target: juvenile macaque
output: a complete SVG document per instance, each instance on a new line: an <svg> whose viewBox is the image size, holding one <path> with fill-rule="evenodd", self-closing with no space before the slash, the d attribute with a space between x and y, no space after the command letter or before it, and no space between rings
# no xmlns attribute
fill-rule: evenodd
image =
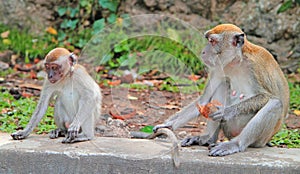
<svg viewBox="0 0 300 174"><path fill-rule="evenodd" d="M230 24L223 24L215 27L205 33L208 43L202 52L202 57L203 61L209 69L209 80L202 96L180 111L172 116L162 124L154 127L154 131L166 127L174 130L200 114L197 105L204 106L214 100L219 101L222 105L218 107L217 111L210 113L206 133L200 136L190 137L183 140L181 146L202 145L209 145L209 156L222 156L244 151L248 147L261 147L265 146L275 133L280 129L283 118L287 115L289 102L289 91L287 82L278 64L269 52L262 47L250 43L241 29L234 25ZM221 128L230 141L225 142L216 143Z"/></svg>
<svg viewBox="0 0 300 174"><path fill-rule="evenodd" d="M94 133L95 123L100 116L101 112L101 100L102 98L100 88L90 75L87 72L83 66L77 64L77 58L74 54L63 48L55 48L46 55L45 62L45 67L47 74L47 78L44 83L39 102L28 124L24 130L18 131L12 134L13 139L18 140L26 138L32 131L40 121L47 109L50 99L56 99L54 115L55 122L58 128L50 132L50 138L65 137L62 143L69 143L90 140L94 137Z"/></svg>

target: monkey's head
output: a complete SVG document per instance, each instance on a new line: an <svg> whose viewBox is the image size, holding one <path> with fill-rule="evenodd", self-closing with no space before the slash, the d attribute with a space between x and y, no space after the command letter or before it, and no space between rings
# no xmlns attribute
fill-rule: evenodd
<svg viewBox="0 0 300 174"><path fill-rule="evenodd" d="M76 64L76 60L77 60L76 56L72 53L70 53L67 49L63 48L55 48L48 53L45 58L45 63L44 63L48 78L48 79L51 83L55 83L57 82L65 76L71 71L74 64Z"/></svg>
<svg viewBox="0 0 300 174"><path fill-rule="evenodd" d="M206 32L205 31L205 36L208 41L208 43L202 52L202 58L204 63L209 67L213 67L217 65L224 67L228 64L234 60L234 61L238 61L242 60L242 49L246 40L247 42L246 37L243 31L238 27L234 25L230 24L221 24L211 29Z"/></svg>

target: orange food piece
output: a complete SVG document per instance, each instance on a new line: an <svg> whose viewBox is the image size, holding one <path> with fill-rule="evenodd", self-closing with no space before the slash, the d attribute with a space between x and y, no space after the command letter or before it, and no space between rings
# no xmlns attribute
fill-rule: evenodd
<svg viewBox="0 0 300 174"><path fill-rule="evenodd" d="M196 104L196 106L203 117L204 116L206 118L210 117L209 116L209 114L210 114L217 111L217 107L215 106L222 106L222 105L219 101L215 100L212 100L212 101L205 105L202 105Z"/></svg>

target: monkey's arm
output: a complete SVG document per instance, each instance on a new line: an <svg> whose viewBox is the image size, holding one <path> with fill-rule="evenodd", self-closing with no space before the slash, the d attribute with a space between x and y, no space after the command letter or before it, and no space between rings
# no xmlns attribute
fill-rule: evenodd
<svg viewBox="0 0 300 174"><path fill-rule="evenodd" d="M12 138L15 140L20 140L25 138L30 134L40 121L45 113L48 107L48 105L52 95L52 93L51 89L47 88L46 88L44 89L43 89L37 106L30 120L25 129L11 134Z"/></svg>
<svg viewBox="0 0 300 174"><path fill-rule="evenodd" d="M209 115L209 117L213 119L214 121L218 121L222 120L226 121L231 119L241 114L245 114L252 113L259 111L262 107L266 105L270 98L270 96L262 93L263 94L258 94L236 104L226 107L222 109L222 108L215 112Z"/></svg>
<svg viewBox="0 0 300 174"><path fill-rule="evenodd" d="M203 95L198 97L198 98L180 111L176 113L167 120L162 124L158 125L156 125L153 129L154 132L161 128L171 128L175 130L190 120L199 116L199 111L196 105L200 103L200 105L204 105L208 103L214 98L225 98L219 93L224 93L228 87L229 83L228 79L223 77L220 79L221 78L216 78L212 76L211 80L209 80L205 88Z"/></svg>

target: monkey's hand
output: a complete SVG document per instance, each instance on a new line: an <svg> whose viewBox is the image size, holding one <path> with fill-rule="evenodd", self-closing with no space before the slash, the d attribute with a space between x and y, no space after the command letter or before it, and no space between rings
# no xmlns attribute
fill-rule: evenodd
<svg viewBox="0 0 300 174"><path fill-rule="evenodd" d="M233 104L233 106L225 107L221 106L217 106L218 110L217 111L210 114L209 116L212 120L217 121L225 121L229 120L233 118L237 115L239 114L238 111L237 106L236 108Z"/></svg>
<svg viewBox="0 0 300 174"><path fill-rule="evenodd" d="M74 121L73 122L69 127L68 129L66 138L61 142L64 143L74 143L76 141L76 137L78 136L80 129L80 124Z"/></svg>
<svg viewBox="0 0 300 174"><path fill-rule="evenodd" d="M171 125L164 124L160 124L155 126L154 125L153 132L156 133L158 129L165 128L171 129Z"/></svg>
<svg viewBox="0 0 300 174"><path fill-rule="evenodd" d="M16 132L11 134L11 135L14 140L21 140L26 138L27 136L25 131L23 130L19 131Z"/></svg>

